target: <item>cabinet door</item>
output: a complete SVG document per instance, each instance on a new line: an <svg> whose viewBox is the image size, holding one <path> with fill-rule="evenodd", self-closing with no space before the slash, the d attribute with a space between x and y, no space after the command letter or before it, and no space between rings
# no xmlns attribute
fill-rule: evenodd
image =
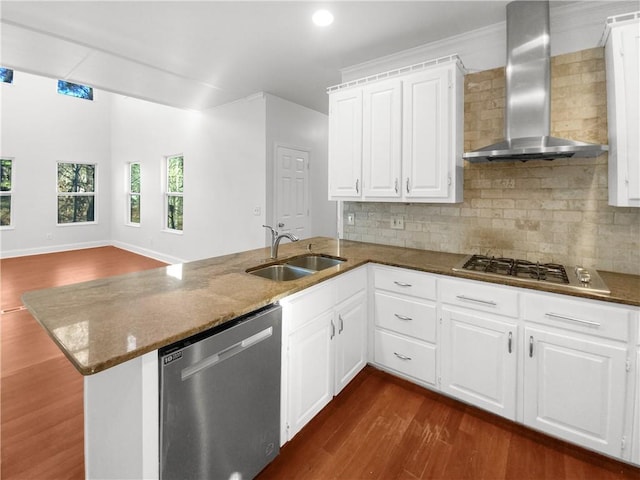
<svg viewBox="0 0 640 480"><path fill-rule="evenodd" d="M363 93L363 150L362 154L363 162L364 179L363 192L365 197L400 197L401 153L401 84L400 80L375 83L364 88Z"/></svg>
<svg viewBox="0 0 640 480"><path fill-rule="evenodd" d="M361 192L362 144L362 89L351 89L331 94L329 100L329 197L338 199L345 198L360 198Z"/></svg>
<svg viewBox="0 0 640 480"><path fill-rule="evenodd" d="M403 139L402 146L404 185L403 197L412 198L418 197L446 199L449 195L450 173L450 161L452 153L451 138L453 125L451 123L451 95L449 86L452 67L425 70L414 74L403 80Z"/></svg>
<svg viewBox="0 0 640 480"><path fill-rule="evenodd" d="M331 339L335 331L335 325L333 321L333 310L329 310L309 322L289 336L288 341L289 360L288 365L288 410L287 414L288 438L289 440L333 398L333 343Z"/></svg>
<svg viewBox="0 0 640 480"><path fill-rule="evenodd" d="M524 380L524 421L526 425L589 448L614 456L620 456L623 430L626 383L626 348L605 343L599 343L598 339L557 333L542 329L527 327L525 331Z"/></svg>
<svg viewBox="0 0 640 480"><path fill-rule="evenodd" d="M608 111L609 141L609 204L619 206L640 206L640 137L637 133L640 128L640 113L638 107L640 100L640 44L639 25L637 21L612 27L609 39L606 46Z"/></svg>
<svg viewBox="0 0 640 480"><path fill-rule="evenodd" d="M441 387L444 392L484 409L510 419L515 419L516 397L516 377L517 371L516 350L517 326L497 319L486 314L464 313L454 309L442 308L442 358Z"/></svg>
<svg viewBox="0 0 640 480"><path fill-rule="evenodd" d="M336 329L336 335L334 339L336 343L335 366L335 394L339 393L357 374L366 364L366 338L367 334L366 311L366 294L362 291L353 298L345 302L337 307L334 318Z"/></svg>

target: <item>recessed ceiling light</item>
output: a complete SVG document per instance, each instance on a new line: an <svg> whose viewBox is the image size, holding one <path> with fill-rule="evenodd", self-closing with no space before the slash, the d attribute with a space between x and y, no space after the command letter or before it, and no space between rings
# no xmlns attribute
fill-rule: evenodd
<svg viewBox="0 0 640 480"><path fill-rule="evenodd" d="M330 25L334 19L332 13L327 10L318 10L313 14L312 19L314 23L318 26L322 26L322 27Z"/></svg>

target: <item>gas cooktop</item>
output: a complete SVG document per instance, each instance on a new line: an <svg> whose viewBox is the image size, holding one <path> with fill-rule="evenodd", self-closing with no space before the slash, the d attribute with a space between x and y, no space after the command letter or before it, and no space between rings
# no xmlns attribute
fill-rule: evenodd
<svg viewBox="0 0 640 480"><path fill-rule="evenodd" d="M570 289L576 289L595 293L610 294L609 289L595 270L590 270L577 266L568 272L562 264L533 262L519 259L490 257L481 255L471 255L454 267L453 271L462 271L478 273L482 275L497 277L507 277L526 282L539 282L563 286Z"/></svg>

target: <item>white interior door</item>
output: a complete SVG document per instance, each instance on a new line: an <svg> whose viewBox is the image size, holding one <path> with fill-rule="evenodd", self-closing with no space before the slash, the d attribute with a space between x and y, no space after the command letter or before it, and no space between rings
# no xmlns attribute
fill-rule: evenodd
<svg viewBox="0 0 640 480"><path fill-rule="evenodd" d="M277 145L276 152L275 227L280 232L290 232L301 238L306 238L308 234L309 213L308 208L308 174L309 152Z"/></svg>

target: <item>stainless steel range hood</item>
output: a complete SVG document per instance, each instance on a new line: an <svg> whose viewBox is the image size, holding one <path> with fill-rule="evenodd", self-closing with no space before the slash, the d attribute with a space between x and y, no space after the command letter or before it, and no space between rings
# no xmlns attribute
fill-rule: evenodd
<svg viewBox="0 0 640 480"><path fill-rule="evenodd" d="M529 160L550 160L558 158L579 157L595 157L609 150L607 146L564 139L550 136L550 34L549 5L548 1L515 1L507 4L507 55L506 78L505 140L462 155L471 162Z"/></svg>

